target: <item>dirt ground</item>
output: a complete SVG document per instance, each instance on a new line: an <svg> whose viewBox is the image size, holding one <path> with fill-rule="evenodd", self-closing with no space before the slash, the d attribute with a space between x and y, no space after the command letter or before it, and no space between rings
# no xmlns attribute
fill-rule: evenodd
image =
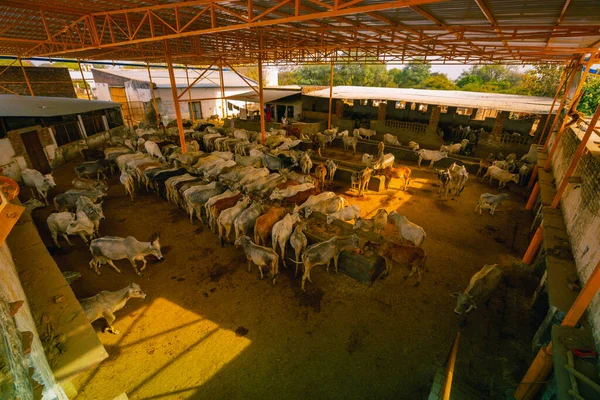
<svg viewBox="0 0 600 400"><path fill-rule="evenodd" d="M362 208L362 217L371 217L379 207L397 211L424 228L428 236L424 243L429 269L418 288L402 278L409 272L406 266L396 266L391 276L369 286L317 267L304 295L300 289L300 279L293 279L293 268L283 269L274 288L267 279L261 281L255 266L249 273L243 251L229 246L221 248L216 235L198 222L191 224L184 211L141 189L132 204L117 177L112 177L104 209L106 218L100 228L102 235L129 236L147 241L154 232L160 232L164 262L150 262L142 277L136 276L128 261L116 261L123 271L121 275L105 265L99 277L89 268L90 252L78 237L72 239L76 247L52 251L61 271L80 271L83 277L72 285L78 298L94 295L102 290L116 290L136 281L147 294L145 300L133 299L117 314L118 336L100 332L104 321L93 323L110 357L73 381L80 399L111 399L124 392L132 399L248 399L269 398L292 399L426 399L436 370L443 365L457 331L462 331L455 378L479 390L478 398L503 398L503 392L518 383L528 364L532 337L539 320L527 307L534 282L516 278L503 283L488 305L474 311L463 328L453 310L456 301L448 294L465 289L470 277L485 264L497 263L508 265L524 253L529 240L530 215L523 210L525 198L513 193L493 217L485 213L481 216L473 212L479 194L499 191L471 176L462 195L445 201L439 199L434 171L427 168L414 168L413 178L406 192L399 191L400 181L393 181L389 190L382 193L369 192L360 200L343 186L334 189ZM58 184L52 195L68 190L73 174L72 162L54 172ZM34 211L35 220L48 247L53 248L44 220L51 210L47 208ZM394 229L385 232L394 236Z"/></svg>

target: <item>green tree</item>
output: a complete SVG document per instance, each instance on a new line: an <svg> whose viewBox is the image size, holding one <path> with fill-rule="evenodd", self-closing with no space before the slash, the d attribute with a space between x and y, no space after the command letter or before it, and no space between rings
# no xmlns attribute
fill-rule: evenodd
<svg viewBox="0 0 600 400"><path fill-rule="evenodd" d="M453 81L448 78L446 74L442 73L433 73L428 77L427 77L419 87L424 89L443 90L454 90L457 88Z"/></svg>
<svg viewBox="0 0 600 400"><path fill-rule="evenodd" d="M389 74L396 85L401 88L413 88L423 84L423 83L431 74L431 65L424 63L410 63L401 69L394 68L390 70Z"/></svg>
<svg viewBox="0 0 600 400"><path fill-rule="evenodd" d="M517 88L517 92L520 94L536 96L554 97L559 84L561 75L563 70L562 66L550 65L536 65L533 69L526 72L523 76L521 84Z"/></svg>
<svg viewBox="0 0 600 400"><path fill-rule="evenodd" d="M0 66L8 66L10 65L19 67L20 65L18 61L15 61L11 59L0 59ZM23 66L33 66L33 64L31 61L27 60L23 60L22 62Z"/></svg>
<svg viewBox="0 0 600 400"><path fill-rule="evenodd" d="M600 101L600 77L592 76L588 77L582 89L584 93L578 105L577 110L589 116L593 114L596 110Z"/></svg>

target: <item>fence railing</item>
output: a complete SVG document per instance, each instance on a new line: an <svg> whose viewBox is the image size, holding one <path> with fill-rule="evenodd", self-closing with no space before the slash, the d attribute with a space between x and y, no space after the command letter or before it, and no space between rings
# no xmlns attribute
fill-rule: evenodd
<svg viewBox="0 0 600 400"><path fill-rule="evenodd" d="M82 118L82 120L87 136L90 136L106 131L102 118L102 116L90 116L92 117Z"/></svg>
<svg viewBox="0 0 600 400"><path fill-rule="evenodd" d="M69 143L75 141L82 139L78 121L70 121L61 124L57 124L52 127L54 129L55 137L58 147Z"/></svg>
<svg viewBox="0 0 600 400"><path fill-rule="evenodd" d="M516 135L508 134L503 134L500 138L500 143L508 144L527 145L532 141L532 138L527 135L525 136Z"/></svg>
<svg viewBox="0 0 600 400"><path fill-rule="evenodd" d="M410 122L393 120L385 120L385 126L389 128L404 129L413 131L419 133L424 133L428 125L427 124Z"/></svg>

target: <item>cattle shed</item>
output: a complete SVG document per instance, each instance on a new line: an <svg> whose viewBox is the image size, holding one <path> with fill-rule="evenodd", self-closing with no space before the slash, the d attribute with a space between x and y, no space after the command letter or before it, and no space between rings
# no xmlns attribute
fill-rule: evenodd
<svg viewBox="0 0 600 400"><path fill-rule="evenodd" d="M0 55L7 65L0 66L0 243L0 397L25 399L266 398L590 399L598 397L600 334L600 215L600 170L598 124L600 108L588 117L576 111L584 83L596 74L600 58L600 2L587 0L268 0L238 2L227 0L100 0L78 1L7 0L0 2ZM297 217L311 245L339 236L344 244L339 275L336 268L311 267L305 262L297 279L292 248L262 272L246 268L250 252L214 235L245 205L282 206L289 215L274 232L280 236L294 220L295 203L270 199L273 193L289 193L305 179L291 145L320 152L309 173L322 176L321 161L340 165L340 174L322 184L337 203L313 204L328 214L330 204L351 206L330 214L342 218L356 211L374 231L360 232L355 218L329 224L317 213ZM563 71L554 98L405 89L333 87L335 64L369 64L402 65L423 62L440 65L558 65ZM69 191L83 162L79 152L86 147L101 149L107 160L91 164L104 167L109 177L84 194L100 201L80 201L77 215L63 214L64 228L46 223L57 216L52 201ZM75 99L74 91L56 87L67 78L60 69L23 66L23 60L124 63L136 69L92 70L101 101ZM306 65L329 66L329 87L274 98L266 83L269 67ZM120 274L107 263L75 234L72 246L57 247L52 235L84 225L110 244L120 243L128 249L113 254ZM456 140L456 127L478 127L483 136L474 155L448 154L434 164L420 158L444 156L437 149ZM496 289L482 301L460 295L479 271L503 272ZM311 126L288 137L267 134L280 124L264 120L268 104L274 107L277 121L285 114ZM401 141L384 145L384 155L394 155L398 170L370 171L364 152L376 155L386 132ZM54 178L34 174L32 195L50 201L34 210L27 186L10 181L28 167L46 173L52 166ZM139 277L122 256L149 254L149 264ZM472 211L485 194L505 199L497 210ZM235 117L249 99L258 104L258 121ZM255 139L253 156L232 157L242 138ZM162 116L167 127L140 124L151 111ZM359 130L352 152L352 138L335 137L334 128ZM260 228L270 227L276 208L262 209ZM99 304L97 295L106 299L103 320L90 322ZM473 306L468 316L457 316L462 299ZM272 168L238 169L238 164L259 162ZM382 274L385 258L395 259L389 275ZM379 190L362 189L372 174ZM490 181L475 178L478 168L487 169ZM382 209L390 219L375 233ZM465 186L449 186L453 170ZM422 146L419 154L405 144L408 139ZM258 133L231 130L245 125ZM256 80L240 72L256 69ZM310 251L322 262L326 252Z"/></svg>
<svg viewBox="0 0 600 400"><path fill-rule="evenodd" d="M3 175L20 180L20 171L26 168L33 168L45 173L79 155L79 148L101 147L110 132L123 126L120 104L106 101L92 101L57 97L0 95L0 165Z"/></svg>

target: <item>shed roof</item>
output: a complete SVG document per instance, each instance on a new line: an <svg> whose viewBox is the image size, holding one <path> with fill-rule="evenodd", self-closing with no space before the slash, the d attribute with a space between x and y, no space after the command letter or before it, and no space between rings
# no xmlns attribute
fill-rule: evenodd
<svg viewBox="0 0 600 400"><path fill-rule="evenodd" d="M263 89L264 102L266 103L271 102L291 96L301 94L301 89L278 89L273 88L269 89ZM242 93L236 94L228 97L228 99L248 102L259 103L259 95L254 91L249 91Z"/></svg>
<svg viewBox="0 0 600 400"><path fill-rule="evenodd" d="M554 99L546 97L527 96L506 94L473 92L446 90L439 90L371 87L343 86L334 86L333 91L333 98L340 99L358 100L365 99L399 101L413 102L425 104L450 106L457 107L494 109L498 110L539 114L547 114ZM329 88L304 94L311 97L329 98Z"/></svg>
<svg viewBox="0 0 600 400"><path fill-rule="evenodd" d="M148 83L150 82L147 69L102 69L101 72L118 76L128 79ZM186 77L186 73L185 69L174 69L177 88L188 88L188 78L190 84L203 73L203 69L197 69L189 67L188 70L188 77ZM220 78L218 69L211 69L207 74L194 84L193 88L220 88ZM169 75L167 69L151 69L152 81L157 88L171 88ZM247 83L233 71L229 69L224 69L223 73L224 87L248 87ZM250 84L258 85L258 83L251 79L246 77L246 79Z"/></svg>
<svg viewBox="0 0 600 400"><path fill-rule="evenodd" d="M0 94L0 117L48 117L77 114L106 109L120 107L119 103L106 101L86 100L71 98L18 96L10 94Z"/></svg>

